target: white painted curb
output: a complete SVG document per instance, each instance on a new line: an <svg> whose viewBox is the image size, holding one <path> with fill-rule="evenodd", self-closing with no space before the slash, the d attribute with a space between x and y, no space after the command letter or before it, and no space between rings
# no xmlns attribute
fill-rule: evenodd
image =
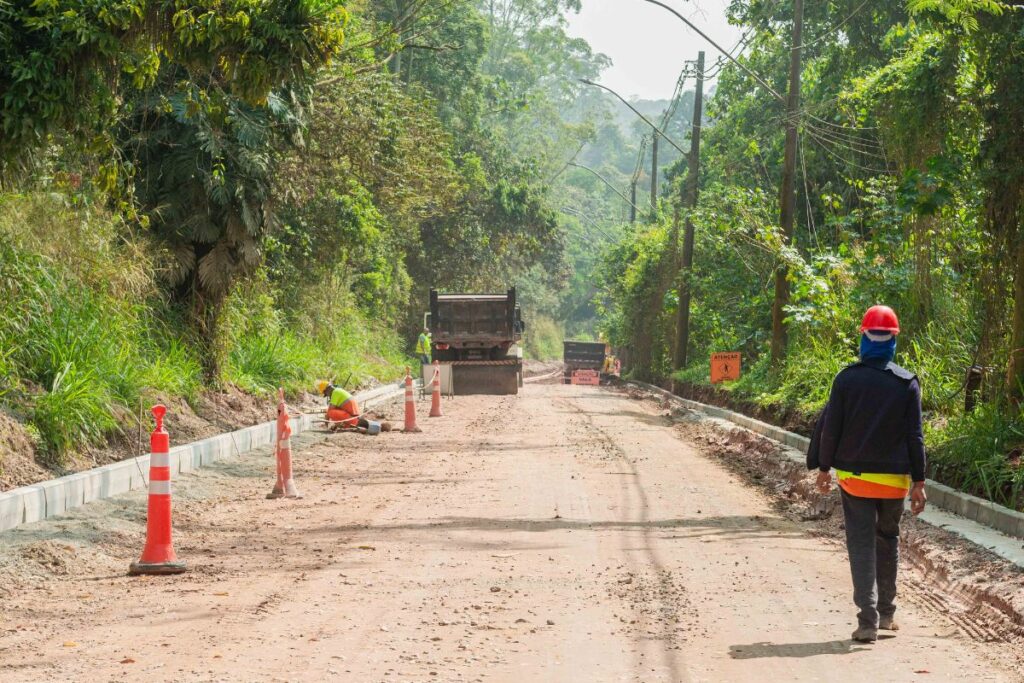
<svg viewBox="0 0 1024 683"><path fill-rule="evenodd" d="M0 493L0 532L57 515L90 502L111 497L145 487L149 469L149 454L77 473ZM235 454L241 454L273 443L276 436L276 421L271 421L179 446L172 447L169 452L171 475L189 472ZM363 408L373 407L403 393L405 381L398 381L353 396ZM315 416L301 413L290 420L294 435L311 429Z"/></svg>
<svg viewBox="0 0 1024 683"><path fill-rule="evenodd" d="M997 504L957 490L929 479L926 483L926 490L930 504L1016 538L1024 538L1024 514ZM790 447L793 451L782 451L785 455L796 462L806 464L801 453L806 453L810 440L806 437L787 431L775 426L726 409L682 398L656 386L632 380L623 383L652 391L687 408L701 412L712 417L723 419Z"/></svg>

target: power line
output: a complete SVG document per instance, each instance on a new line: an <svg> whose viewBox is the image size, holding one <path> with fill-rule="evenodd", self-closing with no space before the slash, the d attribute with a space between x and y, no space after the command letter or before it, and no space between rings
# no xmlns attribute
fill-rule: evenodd
<svg viewBox="0 0 1024 683"><path fill-rule="evenodd" d="M888 168L884 169L870 168L849 160L831 150L828 146L828 142L821 139L810 129L806 129L808 136L830 156L846 165L863 171L872 175L877 175L888 174L891 172Z"/></svg>
<svg viewBox="0 0 1024 683"><path fill-rule="evenodd" d="M807 217L810 230L816 245L820 250L820 243L818 239L811 202L804 151L804 145L801 143L798 148L803 179Z"/></svg>
<svg viewBox="0 0 1024 683"><path fill-rule="evenodd" d="M648 138L645 134L642 138L634 172L630 181L634 183L638 181L643 168L643 159L645 159L647 142Z"/></svg>
<svg viewBox="0 0 1024 683"><path fill-rule="evenodd" d="M638 211L640 209L620 191L616 188L598 172L584 165L574 162L570 162L569 166L580 168L589 172L601 180L606 186L617 194L630 206Z"/></svg>
<svg viewBox="0 0 1024 683"><path fill-rule="evenodd" d="M674 15L697 33L716 49L751 77L759 84L763 87L779 101L785 102L785 98L776 91L761 77L745 65L740 62L727 52L698 27L672 7L658 0L644 0L644 1L661 7Z"/></svg>
<svg viewBox="0 0 1024 683"><path fill-rule="evenodd" d="M608 87L587 79L579 79L582 83L600 88L607 91L612 94L624 104L640 118L652 128L655 133L668 142L682 154L687 154L682 148L667 136L645 116L641 113L627 101L612 89Z"/></svg>
<svg viewBox="0 0 1024 683"><path fill-rule="evenodd" d="M869 0L864 0L851 14L818 37L808 42L804 42L800 47L802 49L815 44L835 33L843 26L847 23L868 4Z"/></svg>

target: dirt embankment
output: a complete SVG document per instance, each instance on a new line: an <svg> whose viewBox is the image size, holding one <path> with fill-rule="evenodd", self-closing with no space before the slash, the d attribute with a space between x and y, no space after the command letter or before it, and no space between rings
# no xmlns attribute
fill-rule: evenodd
<svg viewBox="0 0 1024 683"><path fill-rule="evenodd" d="M673 393L687 399L736 411L793 432L810 437L817 416L775 404L766 406L737 397L730 392L714 386L677 382ZM671 383L666 387L663 382L663 388L672 391Z"/></svg>
<svg viewBox="0 0 1024 683"><path fill-rule="evenodd" d="M28 426L9 415L0 411L0 492L137 456L148 452L152 419L146 406L137 406L131 411L120 409L116 416L122 429L103 447L87 447L72 455L63 466L47 466ZM255 396L229 385L224 390L204 392L193 405L181 398L156 397L169 408L165 423L173 444L182 444L274 419L276 412L276 400L270 396ZM288 403L290 407L303 411L314 410L317 406L316 396L304 393Z"/></svg>
<svg viewBox="0 0 1024 683"><path fill-rule="evenodd" d="M527 378L548 374L561 369L564 364L560 361L543 361L528 359L523 361L523 376Z"/></svg>
<svg viewBox="0 0 1024 683"><path fill-rule="evenodd" d="M943 611L974 639L987 642L1018 641L1024 637L1024 570L952 533L920 521L908 514L904 519L902 534L904 561L916 568L927 581L914 581L912 593L904 598L914 603ZM726 422L699 418L694 412L668 406L662 399L645 392L631 390L631 398L660 403L664 415L673 419L676 429L688 440L700 446L709 455L718 459L743 478L771 495L779 512L790 518L804 521L815 520L822 535L843 543L844 530L838 489L822 496L815 488L815 474L783 455L780 444L742 428L729 426Z"/></svg>

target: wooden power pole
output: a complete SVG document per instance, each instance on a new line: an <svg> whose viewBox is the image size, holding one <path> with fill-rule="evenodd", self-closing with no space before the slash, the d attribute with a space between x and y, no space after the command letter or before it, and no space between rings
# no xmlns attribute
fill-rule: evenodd
<svg viewBox="0 0 1024 683"><path fill-rule="evenodd" d="M673 358L673 367L676 371L686 366L689 335L689 321L691 292L690 283L692 268L694 241L694 227L692 215L697 206L699 187L700 140L702 121L703 88L705 52L699 51L696 66L696 80L694 106L691 133L691 143L689 155L686 182L684 189L683 203L689 210L686 220L678 288L678 301L675 348Z"/></svg>
<svg viewBox="0 0 1024 683"><path fill-rule="evenodd" d="M659 133L656 128L652 136L652 150L650 200L651 202L652 212L657 213L658 175L658 155Z"/></svg>
<svg viewBox="0 0 1024 683"><path fill-rule="evenodd" d="M635 225L636 219L636 202L637 198L636 194L637 188L637 178L634 176L631 183L631 191L630 214L630 223Z"/></svg>
<svg viewBox="0 0 1024 683"><path fill-rule="evenodd" d="M800 97L802 22L802 0L794 0L794 13L788 94L786 108L786 124L783 173L780 197L780 222L784 246L793 240L796 201L795 190L795 178ZM776 364L784 357L787 340L784 322L785 308L789 302L789 283L787 279L788 267L783 263L776 269L774 281L775 286L772 313L771 359Z"/></svg>

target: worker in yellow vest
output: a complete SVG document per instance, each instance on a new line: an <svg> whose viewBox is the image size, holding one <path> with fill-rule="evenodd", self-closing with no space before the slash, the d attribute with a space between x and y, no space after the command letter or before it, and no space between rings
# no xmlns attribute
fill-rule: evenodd
<svg viewBox="0 0 1024 683"><path fill-rule="evenodd" d="M424 327L422 332L418 336L415 352L419 357L421 364L425 366L430 365L431 361L431 350L432 340L430 332L428 328Z"/></svg>
<svg viewBox="0 0 1024 683"><path fill-rule="evenodd" d="M384 431L390 431L390 422L376 422L367 419L360 414L359 407L355 399L350 392L327 381L321 381L318 386L320 393L329 400L326 416L329 426L333 429L355 429L365 433L374 434Z"/></svg>

